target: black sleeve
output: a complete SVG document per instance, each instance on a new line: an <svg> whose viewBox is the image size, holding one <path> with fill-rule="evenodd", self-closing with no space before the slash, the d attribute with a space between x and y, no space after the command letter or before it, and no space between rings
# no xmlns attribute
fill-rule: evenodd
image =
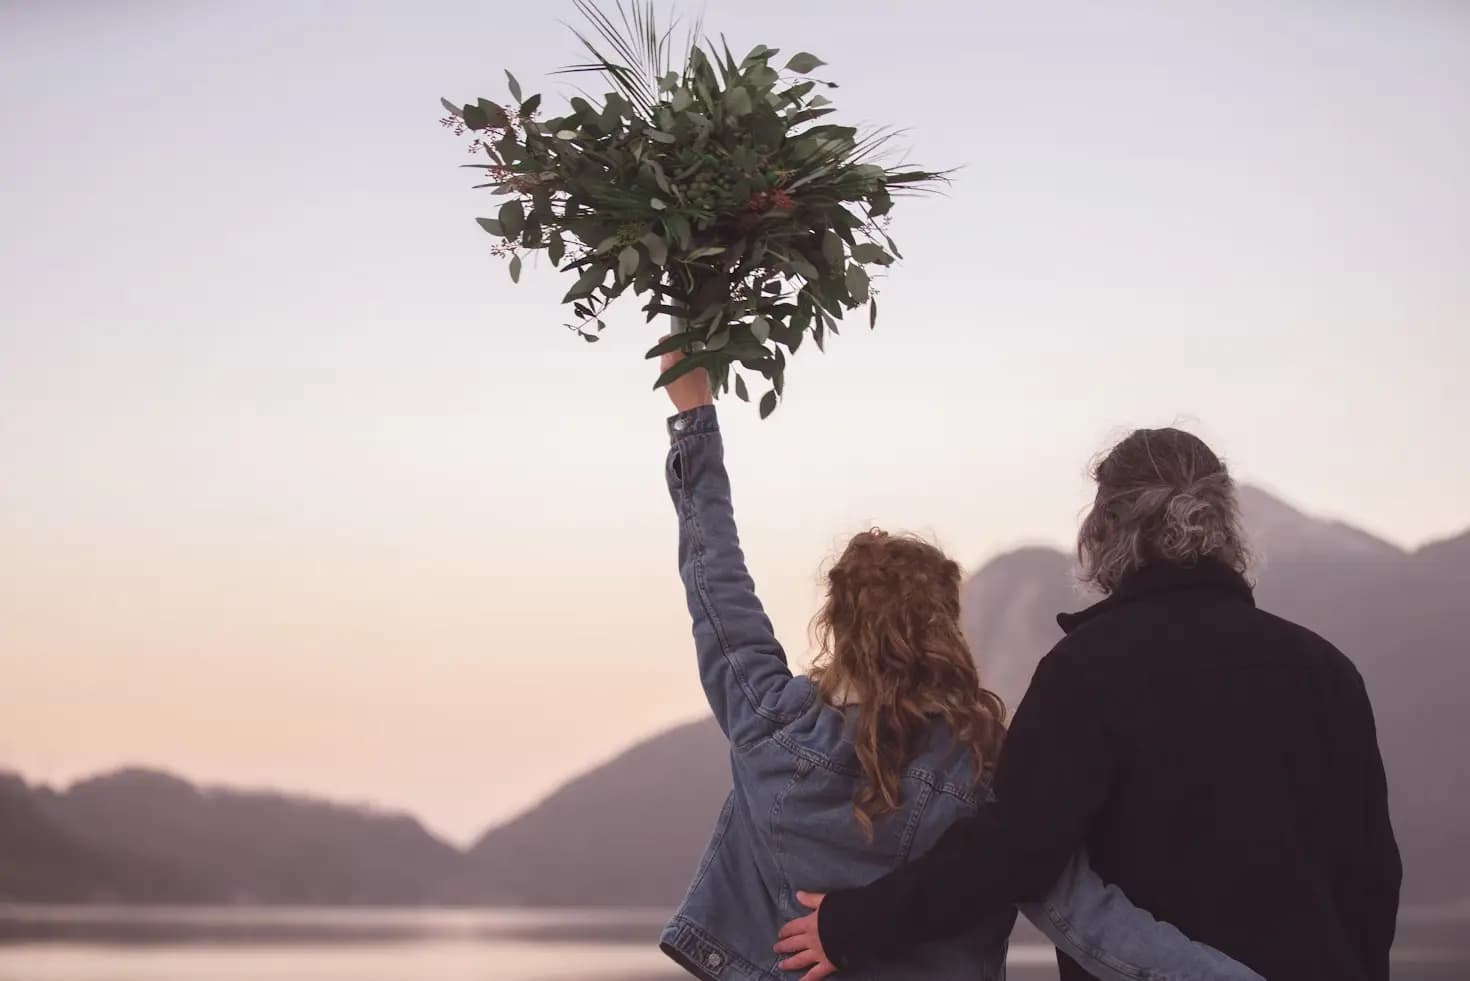
<svg viewBox="0 0 1470 981"><path fill-rule="evenodd" d="M1356 713L1355 728L1361 737L1364 797L1363 853L1351 859L1359 870L1357 891L1360 903L1356 933L1369 977L1377 981L1389 981L1389 954L1395 934L1402 874L1401 858L1390 821L1386 780L1371 703L1360 676L1355 681Z"/></svg>
<svg viewBox="0 0 1470 981"><path fill-rule="evenodd" d="M1081 674L1086 661L1060 647L1043 659L1016 714L994 780L999 802L951 826L929 852L866 887L828 894L818 919L823 948L836 966L849 969L920 942L952 936L985 915L1018 902L1043 898L1083 840L1086 827L1105 797L1111 781L1114 747L1102 718L1105 700Z"/></svg>

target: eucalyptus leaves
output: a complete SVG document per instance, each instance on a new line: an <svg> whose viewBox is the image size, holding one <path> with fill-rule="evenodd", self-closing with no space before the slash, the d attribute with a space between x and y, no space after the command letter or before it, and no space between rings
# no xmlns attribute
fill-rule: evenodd
<svg viewBox="0 0 1470 981"><path fill-rule="evenodd" d="M541 120L541 95L527 96L507 71L511 102L503 105L483 99L459 107L445 100L447 126L476 133L470 151L487 156L485 186L506 197L495 217L478 221L498 242L492 251L509 259L511 279L519 281L524 252L543 249L553 264L577 277L563 299L576 318L566 326L588 341L597 341L607 307L629 289L643 297L648 320L670 314L682 329L648 351L648 358L679 348L689 355L657 380L658 386L694 368L708 368L715 390L750 397L742 371L759 375L771 385L759 402L762 417L774 410L783 390L787 360L809 335L819 349L845 312L867 306L870 327L878 315L869 270L890 265L900 254L886 230L894 193L937 187L941 172L885 167L873 161L892 136L887 130L861 137L855 128L815 122L835 110L822 91L837 85L807 77L825 63L803 51L775 67L778 50L760 44L737 62L723 41L718 50L694 27L682 49L681 68L671 68L671 31L657 28L651 4L618 9L621 26L587 0L575 1L613 56L576 32L593 59L564 73L600 72L615 88L598 102L574 96L565 115Z"/></svg>

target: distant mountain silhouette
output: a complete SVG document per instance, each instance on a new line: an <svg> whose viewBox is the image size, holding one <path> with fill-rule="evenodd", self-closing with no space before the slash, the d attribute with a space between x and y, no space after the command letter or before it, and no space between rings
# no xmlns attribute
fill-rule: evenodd
<svg viewBox="0 0 1470 981"><path fill-rule="evenodd" d="M547 905L667 905L681 896L731 785L727 743L715 723L711 719L684 725L639 743L611 761L575 779L519 817L483 835L469 853L478 874L504 888L519 902Z"/></svg>
<svg viewBox="0 0 1470 981"><path fill-rule="evenodd" d="M61 792L29 787L14 777L0 781L0 899L295 904L418 904L478 899L479 883L466 877L462 853L428 833L414 818L272 793L200 788L164 773L132 768L81 782Z"/></svg>
<svg viewBox="0 0 1470 981"><path fill-rule="evenodd" d="M124 770L53 791L0 772L0 900L393 904L484 902L553 905L672 905L682 895L731 782L725 741L713 722L705 719L656 735L571 781L523 814L485 833L468 852L457 851L407 816L272 793L203 788L152 770ZM1340 522L1316 520L1258 489L1242 489L1242 507L1257 555L1260 605L1320 632L1354 658L1370 687L1390 778L1394 819L1407 864L1405 900L1470 900L1470 732L1462 702L1470 693L1470 657L1457 616L1470 598L1470 532L1409 553ZM1040 658L1060 635L1054 616L1092 601L1074 584L1071 558L1056 549L1027 548L998 557L976 572L963 586L963 620L985 682L1016 706Z"/></svg>
<svg viewBox="0 0 1470 981"><path fill-rule="evenodd" d="M113 871L106 857L74 839L46 815L29 787L17 775L0 773L0 885L0 898L24 898L36 901L61 902L87 899L107 892Z"/></svg>

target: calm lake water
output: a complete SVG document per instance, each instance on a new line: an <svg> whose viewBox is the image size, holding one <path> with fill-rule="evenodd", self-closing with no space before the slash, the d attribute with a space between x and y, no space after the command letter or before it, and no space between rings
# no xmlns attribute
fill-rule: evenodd
<svg viewBox="0 0 1470 981"><path fill-rule="evenodd" d="M503 981L666 981L687 976L668 962L653 944L666 915L659 911L328 909L45 907L0 905L0 981ZM1462 981L1470 976L1470 909L1408 912L1394 975L1398 981ZM1023 928L1012 943L1010 976L1017 981L1055 981L1052 949Z"/></svg>

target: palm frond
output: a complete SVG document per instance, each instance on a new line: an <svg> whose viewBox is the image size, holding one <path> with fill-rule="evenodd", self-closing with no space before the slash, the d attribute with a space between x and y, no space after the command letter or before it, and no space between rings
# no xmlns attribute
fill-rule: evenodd
<svg viewBox="0 0 1470 981"><path fill-rule="evenodd" d="M620 2L617 6L619 24L591 0L574 0L575 6L600 37L610 55L575 27L567 26L594 58L590 64L569 66L557 74L594 71L605 75L631 103L650 115L659 101L659 80L669 73L669 40L678 21L672 20L667 28L660 31L653 0Z"/></svg>

